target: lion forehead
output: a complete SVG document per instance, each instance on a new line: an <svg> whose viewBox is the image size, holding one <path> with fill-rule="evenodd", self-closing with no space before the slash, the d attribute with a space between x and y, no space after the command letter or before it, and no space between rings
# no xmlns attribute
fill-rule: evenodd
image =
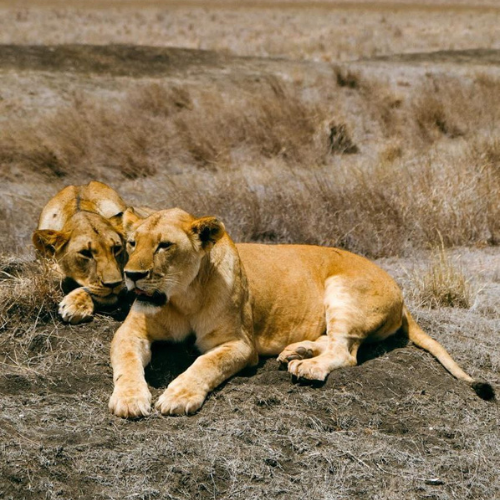
<svg viewBox="0 0 500 500"><path fill-rule="evenodd" d="M152 245L157 243L160 241L167 241L175 243L189 242L189 236L186 222L183 217L180 221L177 217L170 217L170 214L160 215L151 217L146 222L139 226L135 232L135 235L145 242Z"/></svg>

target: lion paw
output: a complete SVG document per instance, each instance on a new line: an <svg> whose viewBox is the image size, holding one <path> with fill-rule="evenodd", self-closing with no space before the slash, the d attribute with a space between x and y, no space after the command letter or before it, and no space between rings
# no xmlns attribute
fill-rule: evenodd
<svg viewBox="0 0 500 500"><path fill-rule="evenodd" d="M280 363L288 363L293 360L300 360L312 358L314 355L313 349L300 344L310 344L310 342L300 343L292 344L284 349L280 354L277 359Z"/></svg>
<svg viewBox="0 0 500 500"><path fill-rule="evenodd" d="M94 310L94 305L91 296L83 288L79 288L66 295L59 305L59 313L64 321L71 324L76 324L91 321Z"/></svg>
<svg viewBox="0 0 500 500"><path fill-rule="evenodd" d="M324 381L328 375L330 371L323 361L317 358L311 358L313 359L297 360L293 360L288 363L288 371L293 375L299 378L310 380Z"/></svg>
<svg viewBox="0 0 500 500"><path fill-rule="evenodd" d="M119 388L115 387L115 388L109 402L109 410L116 416L124 418L136 418L149 415L151 408L151 394L148 388Z"/></svg>
<svg viewBox="0 0 500 500"><path fill-rule="evenodd" d="M158 400L155 406L163 415L174 415L193 414L202 406L206 397L206 393L178 384L174 381L163 393Z"/></svg>

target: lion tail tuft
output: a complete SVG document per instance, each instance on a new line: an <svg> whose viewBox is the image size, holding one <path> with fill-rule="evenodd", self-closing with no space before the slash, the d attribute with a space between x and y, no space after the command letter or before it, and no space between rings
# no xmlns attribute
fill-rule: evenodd
<svg viewBox="0 0 500 500"><path fill-rule="evenodd" d="M488 382L482 382L476 381L472 383L472 387L476 393L479 397L485 400L491 400L495 399L495 393L493 387Z"/></svg>

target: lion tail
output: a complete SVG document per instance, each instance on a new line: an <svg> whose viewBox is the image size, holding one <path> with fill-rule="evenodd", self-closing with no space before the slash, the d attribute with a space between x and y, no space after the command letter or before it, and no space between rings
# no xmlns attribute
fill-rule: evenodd
<svg viewBox="0 0 500 500"><path fill-rule="evenodd" d="M455 377L468 383L481 398L487 400L493 399L495 395L493 387L488 383L475 380L460 368L443 346L423 331L410 314L406 307L404 307L403 316L403 330L411 341L419 347L429 352Z"/></svg>

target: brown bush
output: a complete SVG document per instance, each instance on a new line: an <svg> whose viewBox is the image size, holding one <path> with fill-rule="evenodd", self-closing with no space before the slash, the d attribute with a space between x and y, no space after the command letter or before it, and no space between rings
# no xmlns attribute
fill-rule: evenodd
<svg viewBox="0 0 500 500"><path fill-rule="evenodd" d="M58 282L53 279L44 264L40 262L21 261L5 255L0 255L0 331L6 329L25 329L28 323L31 327L35 324L48 321L56 316L58 304L62 298L62 293Z"/></svg>
<svg viewBox="0 0 500 500"><path fill-rule="evenodd" d="M260 241L290 243L304 243L339 246L373 257L402 254L414 248L438 244L440 231L447 246L495 242L500 235L500 208L497 202L500 192L500 177L490 168L469 162L460 151L456 157L448 157L439 161L432 156L423 157L417 163L412 159L390 163L384 161L377 166L336 168L324 167L309 171L275 162L245 172L237 170L209 176L196 174L167 179L158 178L156 182L163 187L153 202L160 206L179 206L198 214L216 214L223 219L231 235L238 241Z"/></svg>
<svg viewBox="0 0 500 500"><path fill-rule="evenodd" d="M347 67L335 66L334 69L335 72L337 85L341 87L346 87L352 89L359 89L361 82L361 78L359 72L353 71Z"/></svg>

